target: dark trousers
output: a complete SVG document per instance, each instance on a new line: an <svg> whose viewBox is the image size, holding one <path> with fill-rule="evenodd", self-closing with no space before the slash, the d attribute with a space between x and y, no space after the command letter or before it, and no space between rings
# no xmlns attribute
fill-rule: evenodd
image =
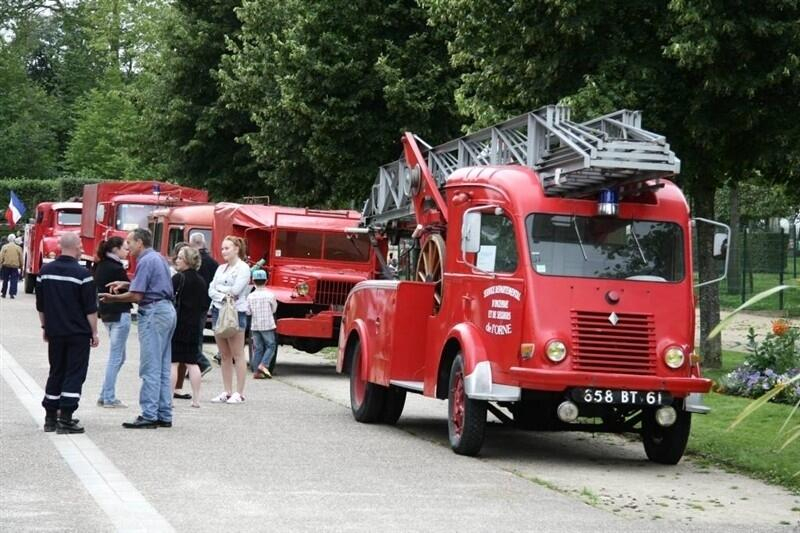
<svg viewBox="0 0 800 533"><path fill-rule="evenodd" d="M2 279L2 296L5 297L9 292L12 297L16 296L19 276L19 269L17 268L2 266L4 267L0 267L0 276Z"/></svg>
<svg viewBox="0 0 800 533"><path fill-rule="evenodd" d="M90 345L90 338L84 334L80 336L54 337L48 339L48 354L50 366L50 370L45 389L45 396L41 405L48 411L59 409L63 412L72 412L78 408L83 384L86 378L89 363Z"/></svg>

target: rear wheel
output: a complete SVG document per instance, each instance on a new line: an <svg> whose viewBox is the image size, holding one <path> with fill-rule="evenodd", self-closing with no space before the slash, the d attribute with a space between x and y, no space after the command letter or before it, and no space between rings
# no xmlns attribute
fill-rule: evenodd
<svg viewBox="0 0 800 533"><path fill-rule="evenodd" d="M34 293L35 285L36 281L36 277L34 274L26 273L24 281L24 291L26 294L30 294Z"/></svg>
<svg viewBox="0 0 800 533"><path fill-rule="evenodd" d="M381 415L381 422L387 424L392 425L396 424L403 411L407 393L404 389L394 386L390 386L386 392L386 396L384 406Z"/></svg>
<svg viewBox="0 0 800 533"><path fill-rule="evenodd" d="M454 452L458 454L473 456L479 452L484 441L486 422L487 402L468 398L465 391L465 382L463 356L458 354L452 364L449 381L448 404L448 429L450 445Z"/></svg>
<svg viewBox="0 0 800 533"><path fill-rule="evenodd" d="M368 381L361 378L360 368L361 364L361 352L360 341L356 341L353 347L353 352L351 357L350 374L350 396L351 408L354 418L358 421L364 423L374 423L380 421L381 414L385 403L386 393L386 388Z"/></svg>
<svg viewBox="0 0 800 533"><path fill-rule="evenodd" d="M682 406L676 405L677 419L673 426L663 427L656 422L654 411L645 412L642 423L642 439L646 454L649 460L657 463L671 465L677 464L685 452L691 428L691 413L683 410Z"/></svg>

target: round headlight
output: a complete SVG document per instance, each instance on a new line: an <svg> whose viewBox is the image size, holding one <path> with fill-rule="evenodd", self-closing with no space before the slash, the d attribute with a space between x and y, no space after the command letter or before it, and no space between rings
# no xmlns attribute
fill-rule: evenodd
<svg viewBox="0 0 800 533"><path fill-rule="evenodd" d="M562 341L558 340L552 340L547 343L545 352L548 359L552 361L557 363L563 361L567 354L567 350L566 346Z"/></svg>
<svg viewBox="0 0 800 533"><path fill-rule="evenodd" d="M307 296L309 293L309 287L308 283L304 282L300 282L295 286L295 290L298 295L301 296Z"/></svg>
<svg viewBox="0 0 800 533"><path fill-rule="evenodd" d="M684 364L685 358L685 354L682 348L675 346L671 346L665 351L664 356L664 360L666 365L670 368L675 369L680 368Z"/></svg>
<svg viewBox="0 0 800 533"><path fill-rule="evenodd" d="M52 251L48 253L48 258L52 259L56 258L57 255L55 251Z"/></svg>

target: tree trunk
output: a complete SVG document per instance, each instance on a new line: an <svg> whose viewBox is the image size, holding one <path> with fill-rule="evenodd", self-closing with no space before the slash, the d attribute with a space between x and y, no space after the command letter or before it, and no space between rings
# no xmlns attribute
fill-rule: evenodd
<svg viewBox="0 0 800 533"><path fill-rule="evenodd" d="M700 330L701 337L700 352L704 366L711 368L720 368L722 363L721 342L721 335L711 340L707 339L709 332L720 322L720 315L719 284L715 283L699 288ZM700 282L715 279L717 270L713 256L713 243L715 231L714 226L704 223L697 223L697 261ZM714 213L714 190L706 188L698 184L694 198L696 216L713 219Z"/></svg>
<svg viewBox="0 0 800 533"><path fill-rule="evenodd" d="M731 235L728 245L729 255L730 261L728 266L727 289L727 294L738 294L741 290L740 252L739 249L740 221L739 200L739 188L736 178L732 178L729 183L729 197L730 219Z"/></svg>

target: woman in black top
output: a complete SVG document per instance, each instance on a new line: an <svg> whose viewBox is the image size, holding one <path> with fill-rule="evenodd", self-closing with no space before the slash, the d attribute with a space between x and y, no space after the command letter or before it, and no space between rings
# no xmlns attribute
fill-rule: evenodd
<svg viewBox="0 0 800 533"><path fill-rule="evenodd" d="M196 249L189 246L184 246L176 253L174 265L177 272L172 278L177 312L177 324L172 339L172 383L174 396L178 373L179 363L185 364L188 371L193 393L192 398L192 407L199 407L199 392L201 380L201 375L197 358L201 319L207 313L207 285L197 270L200 265L200 256Z"/></svg>
<svg viewBox="0 0 800 533"><path fill-rule="evenodd" d="M126 358L126 343L131 324L131 313L132 303L100 303L98 309L99 316L109 332L109 354L103 386L97 404L109 408L123 408L127 406L116 398L115 387L118 374ZM107 284L113 281L129 281L123 262L128 257L128 245L122 238L116 236L101 242L96 253L98 261L95 266L94 276L98 292L107 292Z"/></svg>

